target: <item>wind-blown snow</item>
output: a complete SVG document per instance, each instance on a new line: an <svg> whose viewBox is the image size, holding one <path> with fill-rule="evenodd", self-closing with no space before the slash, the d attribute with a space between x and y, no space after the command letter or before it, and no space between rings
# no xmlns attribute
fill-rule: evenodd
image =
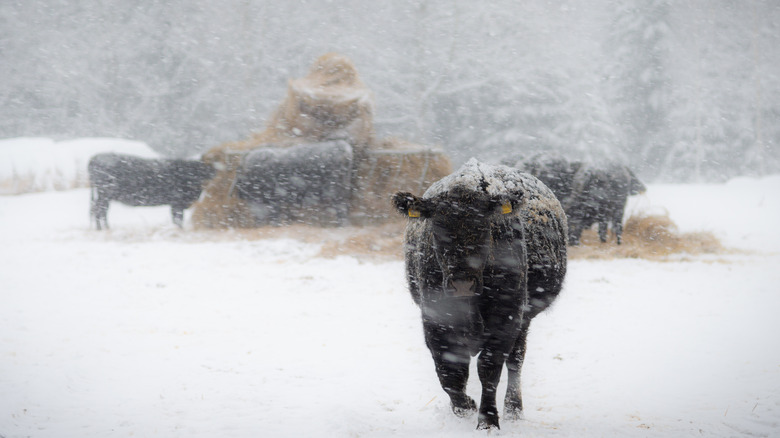
<svg viewBox="0 0 780 438"><path fill-rule="evenodd" d="M467 437L487 435L473 430L475 421L452 416L422 337L419 312L406 291L402 259L389 262L361 261L354 257L321 258L318 246L290 239L239 240L230 232L208 233L172 226L167 207L132 208L112 203L109 213L112 230L101 232L89 229L89 189L0 197L0 437L291 437L314 436L398 437ZM780 428L780 318L780 269L778 177L760 179L740 179L717 185L649 185L647 194L633 199L630 208L667 212L683 231L709 230L746 252L664 263L641 260L571 261L565 287L556 305L533 321L523 379L525 420L503 423L496 436L553 437L692 437L773 436ZM468 393L477 398L480 387L473 367Z"/></svg>

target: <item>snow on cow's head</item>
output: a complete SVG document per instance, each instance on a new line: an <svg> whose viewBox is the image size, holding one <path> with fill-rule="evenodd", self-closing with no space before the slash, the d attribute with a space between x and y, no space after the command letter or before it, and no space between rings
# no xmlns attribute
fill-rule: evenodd
<svg viewBox="0 0 780 438"><path fill-rule="evenodd" d="M483 271L493 247L492 240L496 225L506 218L514 217L524 200L521 191L510 194L490 194L483 190L471 190L458 185L431 198L419 197L407 192L397 192L393 198L393 204L397 211L406 216L412 221L426 221L429 225L425 227L430 233L429 240L442 273L443 289L446 295L454 297L469 297L480 293L483 282Z"/></svg>

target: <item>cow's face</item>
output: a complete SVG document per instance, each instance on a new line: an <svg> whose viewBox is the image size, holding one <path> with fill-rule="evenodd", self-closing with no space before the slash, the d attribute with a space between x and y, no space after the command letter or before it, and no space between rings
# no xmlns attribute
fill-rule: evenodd
<svg viewBox="0 0 780 438"><path fill-rule="evenodd" d="M483 282L483 273L492 247L491 224L495 215L510 214L515 210L520 202L520 196L513 199L508 196L489 196L485 194L465 191L457 192L450 191L446 195L427 199L420 198L408 193L397 193L393 199L396 209L411 220L430 220L432 249L443 275L442 286L445 296L452 297L471 297L481 293Z"/></svg>

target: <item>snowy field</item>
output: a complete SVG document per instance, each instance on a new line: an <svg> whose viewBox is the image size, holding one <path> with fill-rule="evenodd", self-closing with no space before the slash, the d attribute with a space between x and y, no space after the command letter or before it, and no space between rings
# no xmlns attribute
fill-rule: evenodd
<svg viewBox="0 0 780 438"><path fill-rule="evenodd" d="M418 311L406 291L402 261L319 256L319 245L287 238L244 241L229 231L218 234L174 227L167 207L131 208L113 203L109 211L110 232L99 232L89 227L89 190L77 189L0 197L0 437L469 437L489 434L475 429L477 418L459 419L452 414L422 337ZM556 305L533 321L523 379L525 420L506 422L492 436L555 437L767 437L780 435L780 231L780 176L757 179L742 178L718 185L650 185L647 194L632 199L629 211L667 212L683 231L712 231L733 252L662 262L628 259L604 261L571 260L566 286ZM477 399L480 387L474 368L468 392Z"/></svg>

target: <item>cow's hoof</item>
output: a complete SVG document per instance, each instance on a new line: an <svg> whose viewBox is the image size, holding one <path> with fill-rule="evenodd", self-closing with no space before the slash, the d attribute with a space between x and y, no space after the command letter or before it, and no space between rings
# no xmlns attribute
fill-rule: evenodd
<svg viewBox="0 0 780 438"><path fill-rule="evenodd" d="M523 413L522 406L518 406L507 404L504 410L504 418L511 421L517 421L523 419Z"/></svg>
<svg viewBox="0 0 780 438"><path fill-rule="evenodd" d="M452 410L455 415L461 418L466 417L474 413L477 409L476 403L472 398L468 396L464 396L462 400L457 401L457 402L453 400L451 404Z"/></svg>
<svg viewBox="0 0 780 438"><path fill-rule="evenodd" d="M477 430L483 430L500 429L498 418L497 414L480 414L478 421Z"/></svg>

